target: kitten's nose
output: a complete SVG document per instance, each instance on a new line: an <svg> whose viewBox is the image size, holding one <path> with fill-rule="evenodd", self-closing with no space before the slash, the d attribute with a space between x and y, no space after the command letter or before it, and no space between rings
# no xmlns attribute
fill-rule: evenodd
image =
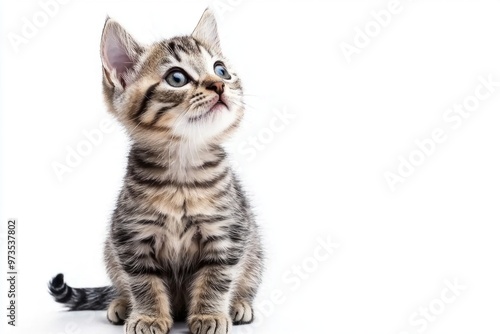
<svg viewBox="0 0 500 334"><path fill-rule="evenodd" d="M220 81L216 81L208 84L207 87L208 90L212 90L216 92L216 93L220 95L224 92L224 88L225 86L224 82Z"/></svg>

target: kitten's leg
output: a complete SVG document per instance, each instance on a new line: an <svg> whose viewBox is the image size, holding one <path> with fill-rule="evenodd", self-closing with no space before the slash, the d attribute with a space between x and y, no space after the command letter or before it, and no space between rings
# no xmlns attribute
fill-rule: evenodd
<svg viewBox="0 0 500 334"><path fill-rule="evenodd" d="M230 291L235 270L234 265L215 264L216 260L211 264L205 265L196 273L195 278L191 287L191 297L189 310L188 325L192 334L226 334L231 332L232 322L229 316L229 312L231 296Z"/></svg>
<svg viewBox="0 0 500 334"><path fill-rule="evenodd" d="M130 274L129 281L132 298L132 308L131 313L126 323L126 334L166 334L172 328L173 322L167 288L164 281L157 275L149 273L147 274Z"/></svg>
<svg viewBox="0 0 500 334"><path fill-rule="evenodd" d="M234 325L250 324L254 320L254 316L252 304L260 284L262 271L262 257L259 246L248 250L247 252L248 256L243 259L242 270L239 271L238 276L235 280L235 285L233 297L231 303L231 318Z"/></svg>
<svg viewBox="0 0 500 334"><path fill-rule="evenodd" d="M125 240L126 242L117 243L115 253L120 266L116 268L115 278L125 284L128 298L117 300L112 306L120 307L127 301L130 306L129 310L124 311L128 314L125 324L125 334L165 334L170 330L173 324L173 320L171 314L171 307L166 284L164 280L164 271L151 250L151 244L154 244L155 240L143 239L129 230L121 230L117 229L114 233L116 239Z"/></svg>
<svg viewBox="0 0 500 334"><path fill-rule="evenodd" d="M107 318L112 324L119 325L123 325L128 316L130 309L130 296L127 290L127 285L116 255L109 240L107 240L105 246L105 260L108 274L113 284L117 291L117 297L109 304L107 311Z"/></svg>

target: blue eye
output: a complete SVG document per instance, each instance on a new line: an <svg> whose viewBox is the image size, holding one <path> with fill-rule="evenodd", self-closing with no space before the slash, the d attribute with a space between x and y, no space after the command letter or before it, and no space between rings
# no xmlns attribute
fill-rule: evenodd
<svg viewBox="0 0 500 334"><path fill-rule="evenodd" d="M231 79L231 76L224 65L222 63L218 62L214 65L214 70L215 74L224 79L227 80Z"/></svg>
<svg viewBox="0 0 500 334"><path fill-rule="evenodd" d="M182 70L178 69L173 69L175 70L170 71L165 78L165 79L170 86L175 87L181 87L185 85L190 81L188 77Z"/></svg>

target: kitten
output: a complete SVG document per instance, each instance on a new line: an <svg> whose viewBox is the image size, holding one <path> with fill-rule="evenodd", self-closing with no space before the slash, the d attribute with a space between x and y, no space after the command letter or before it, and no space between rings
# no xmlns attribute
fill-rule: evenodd
<svg viewBox="0 0 500 334"><path fill-rule="evenodd" d="M237 127L243 116L243 94L240 80L221 53L215 18L210 10L206 10L191 36L176 37L146 46L139 44L116 22L108 18L102 34L101 49L104 94L108 109L124 126L132 142L125 179L112 219L105 246L105 261L113 286L97 288L72 288L65 283L61 273L50 282L50 290L56 301L64 304L71 310L107 310L107 318L114 324L125 324L126 334L168 333L175 319L186 319L191 333L230 333L233 324L247 324L253 321L252 303L261 279L263 256L258 229L240 183L231 168L221 144Z"/></svg>

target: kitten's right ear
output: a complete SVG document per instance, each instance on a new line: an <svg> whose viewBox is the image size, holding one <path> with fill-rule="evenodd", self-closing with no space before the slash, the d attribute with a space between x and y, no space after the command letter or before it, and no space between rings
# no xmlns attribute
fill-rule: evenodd
<svg viewBox="0 0 500 334"><path fill-rule="evenodd" d="M112 87L119 87L123 89L130 83L128 73L137 63L141 54L144 50L123 27L115 21L107 17L101 39L101 46L100 48L102 64L104 72L104 76L106 83Z"/></svg>

